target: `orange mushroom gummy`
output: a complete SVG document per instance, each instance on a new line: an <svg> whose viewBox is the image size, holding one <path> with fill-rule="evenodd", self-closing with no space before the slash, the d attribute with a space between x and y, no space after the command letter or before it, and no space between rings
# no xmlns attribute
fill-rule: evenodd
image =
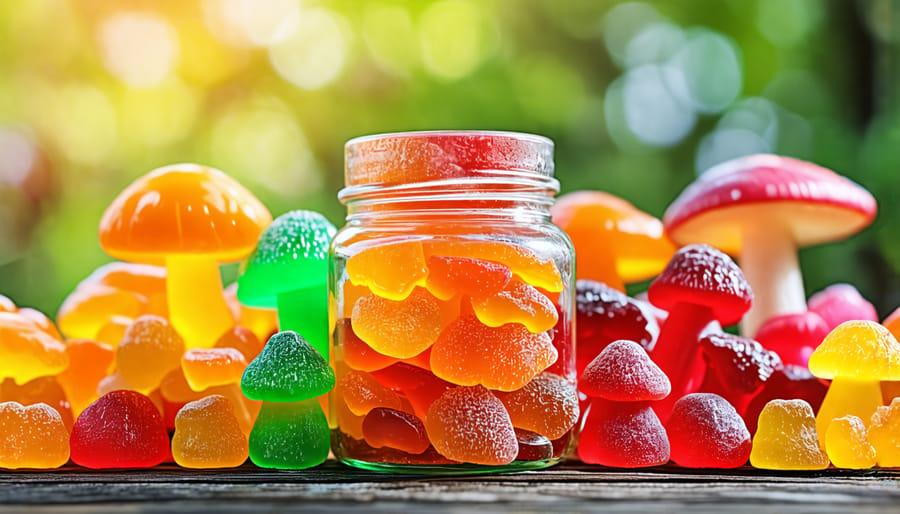
<svg viewBox="0 0 900 514"><path fill-rule="evenodd" d="M552 221L568 234L576 250L576 278L581 279L590 279L602 282L624 292L624 284L649 279L660 273L675 252L675 247L665 234L660 220L638 209L625 200L603 191L577 191L560 196L551 209Z"/></svg>
<svg viewBox="0 0 900 514"><path fill-rule="evenodd" d="M210 347L235 322L224 299L218 264L238 261L246 257L254 248L259 236L273 219L266 207L245 188L219 170L194 164L178 164L157 169L138 179L125 189L104 212L99 229L100 243L104 250L113 257L132 262L166 265L167 272L166 291L171 322L190 347Z"/></svg>
<svg viewBox="0 0 900 514"><path fill-rule="evenodd" d="M814 351L809 360L809 369L815 377L833 380L816 416L816 425L820 439L824 440L829 424L836 418L853 415L867 421L883 403L880 381L900 380L900 344L888 330L876 322L860 320L845 322L837 326Z"/></svg>

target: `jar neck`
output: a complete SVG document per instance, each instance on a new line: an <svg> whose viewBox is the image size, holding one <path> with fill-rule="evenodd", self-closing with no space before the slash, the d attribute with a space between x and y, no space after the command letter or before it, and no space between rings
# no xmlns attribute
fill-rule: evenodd
<svg viewBox="0 0 900 514"><path fill-rule="evenodd" d="M341 191L339 198L347 207L348 212L347 223L430 221L451 221L466 223L482 221L489 222L543 223L549 220L553 197L558 191L558 181L550 177L520 177L514 178L506 177L502 179L475 178L449 179L388 186L374 185L348 187Z"/></svg>

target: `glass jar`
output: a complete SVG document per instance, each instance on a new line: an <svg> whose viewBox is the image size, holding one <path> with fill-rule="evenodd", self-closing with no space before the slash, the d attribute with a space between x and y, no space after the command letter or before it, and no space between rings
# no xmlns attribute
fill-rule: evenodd
<svg viewBox="0 0 900 514"><path fill-rule="evenodd" d="M333 366L338 380L329 402L333 452L341 462L362 468L396 472L460 474L542 468L561 461L573 447L578 415L574 345L574 250L566 235L550 221L549 208L560 186L553 176L553 142L535 135L503 132L445 131L376 135L349 140L345 148L345 187L338 196L348 209L347 221L332 243L333 263L329 279Z"/></svg>

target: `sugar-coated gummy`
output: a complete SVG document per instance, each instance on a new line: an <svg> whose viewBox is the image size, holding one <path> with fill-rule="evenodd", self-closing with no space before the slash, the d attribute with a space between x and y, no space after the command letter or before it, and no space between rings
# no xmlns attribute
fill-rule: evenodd
<svg viewBox="0 0 900 514"><path fill-rule="evenodd" d="M505 465L515 460L518 453L518 444L514 428L502 402L482 386L475 387L459 387L447 390L431 406L425 419L425 425L429 439L439 454L451 460L467 463L487 465Z"/></svg>
<svg viewBox="0 0 900 514"><path fill-rule="evenodd" d="M827 430L825 440L825 447L829 459L835 467L853 469L867 469L873 467L876 463L876 450L868 440L866 427L862 420L855 416L845 416L832 420Z"/></svg>
<svg viewBox="0 0 900 514"><path fill-rule="evenodd" d="M580 459L585 463L624 468L635 468L662 465L670 460L670 448L665 428L647 402L617 402L594 397L591 401L582 430L577 450Z"/></svg>
<svg viewBox="0 0 900 514"><path fill-rule="evenodd" d="M719 395L708 393L693 393L685 396L676 401L671 414L666 424L671 450L671 459L680 466L691 468L734 468L744 465L750 456L751 448L751 437L743 420L732 405Z"/></svg>
<svg viewBox="0 0 900 514"><path fill-rule="evenodd" d="M818 470L828 468L829 460L818 439L815 421L812 410L808 403L802 400L773 400L767 403L760 414L756 433L753 438L750 462L753 467L764 469L785 470Z"/></svg>
<svg viewBox="0 0 900 514"><path fill-rule="evenodd" d="M620 340L610 344L585 368L579 383L579 389L589 396L598 397L616 401L640 401L659 400L668 396L671 387L668 378L650 358L641 346L631 341Z"/></svg>
<svg viewBox="0 0 900 514"><path fill-rule="evenodd" d="M324 395L335 386L335 378L333 370L318 352L298 334L292 331L282 331L272 336L258 356L247 365L241 380L241 389L248 398L270 402L297 402Z"/></svg>
<svg viewBox="0 0 900 514"><path fill-rule="evenodd" d="M259 467L281 469L306 469L323 463L328 458L330 439L330 434L327 421L317 400L313 399L299 402L264 402L249 437L249 455L252 462Z"/></svg>
<svg viewBox="0 0 900 514"><path fill-rule="evenodd" d="M148 397L136 391L116 390L102 396L86 408L76 420L71 436L71 459L78 465L94 469L115 468L149 468L164 462L169 456L170 451L168 434L159 410Z"/></svg>
<svg viewBox="0 0 900 514"><path fill-rule="evenodd" d="M248 441L239 424L230 401L222 395L211 395L198 400L188 403L178 411L174 421L175 429L172 441L172 455L177 465L188 468L222 468L235 467L244 463L248 456Z"/></svg>

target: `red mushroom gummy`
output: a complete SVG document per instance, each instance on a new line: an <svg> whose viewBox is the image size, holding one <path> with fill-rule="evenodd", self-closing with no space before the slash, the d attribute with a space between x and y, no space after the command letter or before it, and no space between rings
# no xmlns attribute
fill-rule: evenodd
<svg viewBox="0 0 900 514"><path fill-rule="evenodd" d="M651 306L645 302L634 299L603 283L585 279L576 281L576 339L578 343L576 350L576 367L579 374L611 342L623 339L638 342L647 352L651 351L659 334L660 328Z"/></svg>
<svg viewBox="0 0 900 514"><path fill-rule="evenodd" d="M722 163L705 172L676 198L666 211L663 221L667 233L676 244L708 243L737 258L756 297L753 307L742 322L742 335L754 337L759 326L773 316L806 311L806 300L797 255L798 248L840 240L856 233L873 222L877 209L876 202L870 193L850 180L827 169L808 162L772 155L750 155Z"/></svg>
<svg viewBox="0 0 900 514"><path fill-rule="evenodd" d="M650 355L653 360L667 376L673 388L669 397L655 404L654 409L661 420L666 420L675 401L682 396L699 390L704 373L705 366L700 351L700 339L706 328L715 321L725 326L737 323L749 308L753 298L751 290L740 269L727 255L707 245L690 245L679 250L659 277L651 283L648 292L650 302L670 313L662 329L658 341Z"/></svg>
<svg viewBox="0 0 900 514"><path fill-rule="evenodd" d="M651 361L641 346L631 341L615 341L605 348L586 368L582 376L581 387L586 394L592 397L577 450L580 458L584 463L626 468L646 467L664 464L669 460L669 444L665 429L651 407L651 403L667 396L670 389L668 380L656 364Z"/></svg>
<svg viewBox="0 0 900 514"><path fill-rule="evenodd" d="M782 366L781 360L776 353L765 349L758 341L726 333L713 333L703 337L700 342L703 355L708 365L704 380L700 390L707 393L715 393L730 403L742 417L750 401L758 393L774 371Z"/></svg>

